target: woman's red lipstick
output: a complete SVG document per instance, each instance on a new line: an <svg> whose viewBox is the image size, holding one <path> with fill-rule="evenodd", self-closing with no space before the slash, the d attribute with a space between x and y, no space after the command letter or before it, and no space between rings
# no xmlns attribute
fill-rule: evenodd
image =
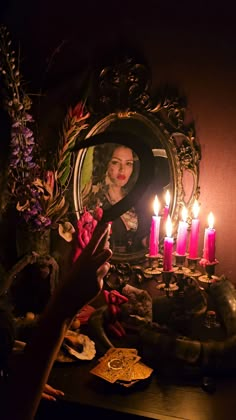
<svg viewBox="0 0 236 420"><path fill-rule="evenodd" d="M125 180L126 178L126 176L121 174L117 176L117 179L121 180Z"/></svg>

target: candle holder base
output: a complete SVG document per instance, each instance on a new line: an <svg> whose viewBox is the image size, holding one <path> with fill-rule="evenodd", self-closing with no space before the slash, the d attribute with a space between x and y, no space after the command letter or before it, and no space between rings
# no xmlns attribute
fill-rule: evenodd
<svg viewBox="0 0 236 420"><path fill-rule="evenodd" d="M166 293L167 296L169 296L173 294L174 291L175 293L178 289L178 287L176 283L174 283L170 284L167 288L166 285L163 289Z"/></svg>
<svg viewBox="0 0 236 420"><path fill-rule="evenodd" d="M160 289L166 292L166 294L168 297L174 293L172 292L174 292L178 290L178 286L173 275L173 272L174 274L176 270L173 269L169 271L163 271L162 274L162 278L163 282L157 286L156 285L157 289ZM171 280L174 279L174 281Z"/></svg>
<svg viewBox="0 0 236 420"><path fill-rule="evenodd" d="M188 275L188 269L185 267L177 267L179 266L175 267L175 274L178 275L184 275L182 276Z"/></svg>
<svg viewBox="0 0 236 420"><path fill-rule="evenodd" d="M160 275L162 273L161 269L157 267L156 268L150 267L148 267L143 270L145 277L154 277L152 276Z"/></svg>
<svg viewBox="0 0 236 420"><path fill-rule="evenodd" d="M186 257L187 254L183 255L179 255L178 253L174 252L173 251L173 255L175 258L175 263L177 268L175 272L175 274L184 275L187 273L187 268L183 265L185 265Z"/></svg>
<svg viewBox="0 0 236 420"><path fill-rule="evenodd" d="M145 254L146 258L148 258L149 262L149 266L145 268L144 268L143 272L145 276L150 278L151 277L159 275L162 273L162 269L159 266L159 261L162 257L161 253L154 256L153 256L149 254Z"/></svg>
<svg viewBox="0 0 236 420"><path fill-rule="evenodd" d="M188 267L186 269L186 274L190 277L197 277L201 276L202 273L198 270L196 269L198 262L200 259L199 257L193 258L191 258L187 257L188 263Z"/></svg>
<svg viewBox="0 0 236 420"><path fill-rule="evenodd" d="M214 282L219 280L219 277L214 275L209 277L206 273L205 275L200 275L202 276L198 277L198 279L200 282L207 283L209 284L214 283Z"/></svg>

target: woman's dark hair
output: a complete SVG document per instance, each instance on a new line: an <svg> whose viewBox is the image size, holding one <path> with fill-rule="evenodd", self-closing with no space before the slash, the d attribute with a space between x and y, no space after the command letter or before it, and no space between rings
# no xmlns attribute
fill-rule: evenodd
<svg viewBox="0 0 236 420"><path fill-rule="evenodd" d="M125 147L127 146L114 143L107 143L94 147L93 160L92 185L95 185L99 183L104 183L109 162L111 159L114 152L117 148ZM132 173L127 183L124 188L125 192L128 193L132 188L137 180L139 169L139 162L136 155L132 150L134 160L133 169Z"/></svg>

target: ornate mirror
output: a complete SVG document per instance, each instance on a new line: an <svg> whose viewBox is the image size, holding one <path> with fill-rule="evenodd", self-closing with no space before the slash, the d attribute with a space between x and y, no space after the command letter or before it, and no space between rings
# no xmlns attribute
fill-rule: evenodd
<svg viewBox="0 0 236 420"><path fill-rule="evenodd" d="M159 202L159 212L164 223L164 212L167 205L166 199L169 193L170 199L168 210L172 220L173 231L174 237L183 204L190 209L195 198L199 197L199 176L200 148L195 138L194 123L185 123L186 113L186 100L178 96L176 90L170 89L160 90L155 99L151 98L149 91L151 85L149 72L146 66L128 58L116 65L102 69L95 78L92 95L88 100L87 105L90 115L87 128L83 131L83 135L78 141L105 132L110 134L111 140L114 134L121 133L123 137L123 145L114 143L98 145L80 150L76 153L73 184L73 194L75 211L79 219L85 208L92 212L98 207L105 208L112 205L130 191L137 180L139 169L139 160L133 150L127 146L127 137L135 135L138 141L145 141L152 151L154 158L154 174L153 179L143 195L132 207L117 220L112 223L111 246L113 250L113 260L119 262L123 261L130 262L139 261L147 254L151 219L153 212L153 203L156 195ZM165 234L165 225L161 223L160 245Z"/></svg>

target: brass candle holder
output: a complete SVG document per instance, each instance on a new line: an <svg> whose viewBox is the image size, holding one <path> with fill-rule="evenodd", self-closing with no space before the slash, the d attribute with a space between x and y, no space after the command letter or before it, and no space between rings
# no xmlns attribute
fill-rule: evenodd
<svg viewBox="0 0 236 420"><path fill-rule="evenodd" d="M146 277L151 277L159 275L162 273L162 269L159 266L159 262L163 257L162 255L158 253L157 255L153 256L149 254L147 254L145 255L148 260L148 267L144 268L143 272Z"/></svg>
<svg viewBox="0 0 236 420"><path fill-rule="evenodd" d="M186 253L183 255L179 255L178 253L174 252L173 254L175 258L175 263L176 267L175 274L177 281L178 289L178 293L181 293L184 289L185 286L187 282L188 269L185 266L187 254Z"/></svg>
<svg viewBox="0 0 236 420"><path fill-rule="evenodd" d="M175 258L175 264L177 268L177 270L175 272L176 275L185 275L187 270L185 266L186 258L187 254L181 255L175 252L173 252L173 254Z"/></svg>
<svg viewBox="0 0 236 420"><path fill-rule="evenodd" d="M175 278L173 275L174 272L175 274L175 270L173 268L172 270L166 271L162 271L162 278L163 282L159 285L156 287L159 289L161 289L165 291L166 292L166 296L168 297L172 296L173 293L179 289L178 285L177 285L176 281L172 282L172 278L176 279Z"/></svg>
<svg viewBox="0 0 236 420"><path fill-rule="evenodd" d="M205 274L200 276L198 279L200 281L208 284L209 285L213 283L218 280L219 280L219 276L215 276L215 266L220 262L215 259L213 262L203 259L200 260L200 265L202 265L203 266L205 270Z"/></svg>
<svg viewBox="0 0 236 420"><path fill-rule="evenodd" d="M201 271L197 270L197 266L200 259L199 257L193 258L191 258L187 257L188 265L186 269L188 276L193 277L198 277L202 274Z"/></svg>

